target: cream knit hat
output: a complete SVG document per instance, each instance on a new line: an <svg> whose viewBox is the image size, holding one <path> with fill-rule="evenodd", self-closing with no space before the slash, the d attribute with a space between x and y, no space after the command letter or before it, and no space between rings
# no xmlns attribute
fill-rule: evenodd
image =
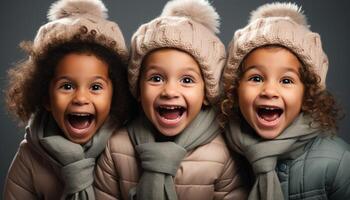
<svg viewBox="0 0 350 200"><path fill-rule="evenodd" d="M136 97L138 96L138 81L140 77L140 70L142 62L146 55L153 50L161 48L174 48L179 49L188 53L198 62L205 82L206 96L210 103L214 103L218 100L219 90L219 80L224 65L226 61L225 47L218 37L214 34L218 32L219 22L219 17L215 10L207 0L172 0L166 4L160 17L140 26L133 36L131 42L131 56L129 64L128 75L131 93Z"/></svg>
<svg viewBox="0 0 350 200"><path fill-rule="evenodd" d="M128 53L122 33L117 24L111 21L107 20L107 10L101 0L60 0L51 5L48 15L49 22L40 27L33 43L33 50L35 54L42 55L48 46L57 43L61 43L68 42L74 38L80 38L81 40L88 39L109 48L121 57L122 60L127 61L128 59Z"/></svg>
<svg viewBox="0 0 350 200"><path fill-rule="evenodd" d="M307 24L306 19L300 7L291 3L273 3L263 5L251 13L251 17L247 26L236 31L232 40L229 46L229 55L227 63L223 73L224 82L237 70L245 56L258 47L273 44L281 45L287 48L297 55L298 57L308 69L314 71L321 79L320 86L325 88L325 83L328 66L328 60L326 55L323 50L319 34L312 32Z"/></svg>

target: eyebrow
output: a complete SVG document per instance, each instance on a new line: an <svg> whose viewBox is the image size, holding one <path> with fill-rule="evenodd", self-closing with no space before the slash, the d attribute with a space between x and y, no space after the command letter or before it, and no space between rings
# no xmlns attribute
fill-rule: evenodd
<svg viewBox="0 0 350 200"><path fill-rule="evenodd" d="M241 71L244 73L250 70L255 69L259 67L262 67L269 68L261 65L252 65L248 67L244 70ZM299 70L295 70L294 68L290 67L285 67L286 71L289 72L297 72L295 73L300 74Z"/></svg>
<svg viewBox="0 0 350 200"><path fill-rule="evenodd" d="M108 80L105 78L101 76L95 75L97 76L93 76L89 79L92 80L100 79L108 83ZM62 76L57 78L53 79L56 81L57 81L65 79L69 80L73 79L71 77L67 76Z"/></svg>
<svg viewBox="0 0 350 200"><path fill-rule="evenodd" d="M161 67L155 64L152 65L150 65L146 68L148 69L145 69L145 72L147 72L151 70L159 70L160 68ZM199 73L194 69L191 67L186 67L182 70L180 71L191 71L199 75L203 75L202 74L201 70L199 70Z"/></svg>
<svg viewBox="0 0 350 200"><path fill-rule="evenodd" d="M250 70L258 68L260 65L252 65L247 67L243 66L242 65L243 71L242 69L242 73L244 73ZM263 67L262 65L261 67Z"/></svg>

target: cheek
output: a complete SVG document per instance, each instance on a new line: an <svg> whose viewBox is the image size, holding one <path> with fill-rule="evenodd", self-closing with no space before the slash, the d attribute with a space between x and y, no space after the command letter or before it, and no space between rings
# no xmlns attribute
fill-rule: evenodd
<svg viewBox="0 0 350 200"><path fill-rule="evenodd" d="M205 97L204 89L202 90L190 91L186 92L186 96L189 103L193 106L201 108L204 103Z"/></svg>
<svg viewBox="0 0 350 200"><path fill-rule="evenodd" d="M142 92L140 92L139 100L141 103L142 104L150 104L155 100L156 96L155 91L153 90L142 90Z"/></svg>
<svg viewBox="0 0 350 200"><path fill-rule="evenodd" d="M245 107L252 104L254 100L254 93L251 89L250 91L249 88L242 86L243 87L239 87L237 90L238 100L238 102L241 108L243 106Z"/></svg>
<svg viewBox="0 0 350 200"><path fill-rule="evenodd" d="M67 97L62 96L64 95L51 94L53 95L50 95L48 104L50 108L50 110L64 110L67 106L69 102L69 98Z"/></svg>
<svg viewBox="0 0 350 200"><path fill-rule="evenodd" d="M294 90L289 92L285 94L285 98L287 103L290 107L299 108L301 108L303 102L304 96L304 90L302 89L298 89L300 90Z"/></svg>

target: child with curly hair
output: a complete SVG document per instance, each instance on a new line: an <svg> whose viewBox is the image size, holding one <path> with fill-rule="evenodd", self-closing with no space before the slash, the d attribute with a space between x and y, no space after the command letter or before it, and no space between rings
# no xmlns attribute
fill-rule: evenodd
<svg viewBox="0 0 350 200"><path fill-rule="evenodd" d="M10 83L7 98L8 107L22 122L27 123L25 138L21 143L17 153L10 167L5 184L4 199L94 199L93 182L93 172L96 158L103 150L109 137L115 129L123 125L128 118L131 94L128 90L126 64L128 57L127 49L121 32L117 24L107 20L107 11L103 3L99 0L60 0L53 4L48 14L49 22L40 28L33 42L23 45L29 55L27 59L9 72Z"/></svg>
<svg viewBox="0 0 350 200"><path fill-rule="evenodd" d="M96 197L100 199L158 199L243 199L247 196L238 171L238 164L233 160L223 139L222 132L216 119L217 114L210 106L217 102L219 93L219 78L226 60L225 46L215 34L218 30L218 15L207 0L173 0L166 4L160 17L140 26L133 36L131 42L131 58L129 64L129 85L134 96L138 99L141 106L140 114L122 129L111 136L105 151L99 159L95 172L96 176L95 181Z"/></svg>
<svg viewBox="0 0 350 200"><path fill-rule="evenodd" d="M322 48L319 34L311 31L301 10L297 5L289 3L273 3L261 6L253 12L249 24L245 27L235 32L233 40L230 44L228 61L223 73L223 80L225 95L220 103L224 121L228 122L226 129L227 143L236 151L245 157L249 162L255 177L255 182L249 195L249 199L350 199L350 172L347 168L350 164L350 146L334 135L336 128L336 123L339 118L339 109L335 102L334 97L326 90L325 81L328 65L328 60Z"/></svg>

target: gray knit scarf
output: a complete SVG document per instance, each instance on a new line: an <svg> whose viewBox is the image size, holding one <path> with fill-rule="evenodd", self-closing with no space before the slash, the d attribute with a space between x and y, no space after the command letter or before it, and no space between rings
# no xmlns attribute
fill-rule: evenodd
<svg viewBox="0 0 350 200"><path fill-rule="evenodd" d="M256 179L248 198L250 200L280 200L284 198L278 177L275 171L275 167L278 159L289 157L297 152L302 152L303 147L311 140L318 135L318 130L310 127L312 120L308 117L300 114L289 127L287 127L277 138L270 140L265 140L259 137L253 132L251 128L244 128L245 126L236 121L231 120L226 128L225 134L229 146L231 146L234 150L243 155L247 158L253 169Z"/></svg>
<svg viewBox="0 0 350 200"><path fill-rule="evenodd" d="M208 143L216 137L220 133L220 129L216 121L216 114L213 110L210 109L201 111L195 119L180 134L175 137L174 142L156 142L155 135L157 133L145 116L140 116L127 127L128 133L140 159L143 172L137 186L129 191L129 199L134 200L176 200L177 196L173 179L181 162L185 156L187 152L197 147Z"/></svg>
<svg viewBox="0 0 350 200"><path fill-rule="evenodd" d="M31 134L35 134L39 142L49 155L53 159L61 166L61 176L64 183L64 191L60 199L79 200L94 200L95 198L94 191L92 186L93 180L93 172L97 156L102 152L105 147L106 143L116 126L108 119L104 124L87 144L83 145L74 143L66 139L49 112L40 113L40 116L35 116L36 119L32 120L31 129Z"/></svg>

